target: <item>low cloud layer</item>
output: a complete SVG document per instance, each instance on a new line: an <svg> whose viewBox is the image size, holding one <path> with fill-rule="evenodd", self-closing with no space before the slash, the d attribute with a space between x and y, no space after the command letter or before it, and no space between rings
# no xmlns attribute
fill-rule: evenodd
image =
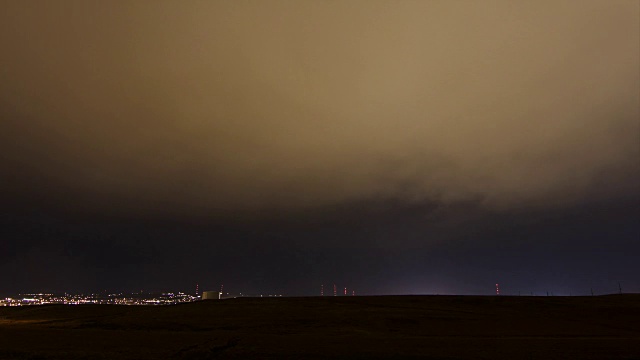
<svg viewBox="0 0 640 360"><path fill-rule="evenodd" d="M387 1L318 2L283 1L183 2L164 1L110 2L65 1L49 2L5 1L0 19L0 110L3 119L0 141L3 192L62 200L88 208L120 208L132 211L183 211L200 213L309 208L369 200L453 203L477 200L489 208L507 209L580 203L589 199L639 195L640 162L640 4L636 1L439 2Z"/></svg>

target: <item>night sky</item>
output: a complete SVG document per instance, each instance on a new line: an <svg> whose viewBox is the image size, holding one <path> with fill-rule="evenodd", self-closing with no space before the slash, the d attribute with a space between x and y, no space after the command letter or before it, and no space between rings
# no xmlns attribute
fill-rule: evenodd
<svg viewBox="0 0 640 360"><path fill-rule="evenodd" d="M449 1L368 0L356 1L36 1L0 0L0 296L19 292L176 291L215 290L223 283L227 292L251 294L319 295L321 285L353 288L357 294L493 294L498 282L503 294L581 294L618 292L618 282L627 292L640 292L640 2L635 0Z"/></svg>

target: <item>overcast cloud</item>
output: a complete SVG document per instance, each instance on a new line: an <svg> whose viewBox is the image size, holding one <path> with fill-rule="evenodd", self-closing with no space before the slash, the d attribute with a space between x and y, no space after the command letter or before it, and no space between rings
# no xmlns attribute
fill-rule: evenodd
<svg viewBox="0 0 640 360"><path fill-rule="evenodd" d="M473 200L493 210L553 206L639 194L640 164L640 3L636 1L230 1L226 2L132 1L2 1L0 15L0 109L2 117L0 141L3 192L67 201L84 208L107 209L117 206L128 211L210 213L229 211L312 208L364 201L459 203Z"/></svg>

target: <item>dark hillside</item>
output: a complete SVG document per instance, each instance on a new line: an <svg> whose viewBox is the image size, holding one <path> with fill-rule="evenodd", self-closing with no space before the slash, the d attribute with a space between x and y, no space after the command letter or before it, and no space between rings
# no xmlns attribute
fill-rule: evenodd
<svg viewBox="0 0 640 360"><path fill-rule="evenodd" d="M0 308L0 357L24 359L115 359L304 358L412 358L457 359L465 358L506 359L640 359L640 295L615 295L592 297L522 297L424 296L274 298L243 298L161 307L109 306L50 306L11 308Z"/></svg>

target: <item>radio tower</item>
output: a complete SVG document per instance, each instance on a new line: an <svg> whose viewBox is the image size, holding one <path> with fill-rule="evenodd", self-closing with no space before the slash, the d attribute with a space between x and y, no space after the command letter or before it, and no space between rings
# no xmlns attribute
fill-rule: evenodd
<svg viewBox="0 0 640 360"><path fill-rule="evenodd" d="M344 296L348 295L347 294L347 289L345 286L344 291Z"/></svg>
<svg viewBox="0 0 640 360"><path fill-rule="evenodd" d="M337 294L337 288L335 284L333 284L333 291L335 297Z"/></svg>
<svg viewBox="0 0 640 360"><path fill-rule="evenodd" d="M352 296L355 296L355 290L352 290Z"/></svg>
<svg viewBox="0 0 640 360"><path fill-rule="evenodd" d="M500 285L496 283L496 295L500 295L499 286Z"/></svg>
<svg viewBox="0 0 640 360"><path fill-rule="evenodd" d="M196 286L195 295L197 296L199 292L199 286L197 283Z"/></svg>
<svg viewBox="0 0 640 360"><path fill-rule="evenodd" d="M324 296L323 285L321 285L321 294L319 295Z"/></svg>

